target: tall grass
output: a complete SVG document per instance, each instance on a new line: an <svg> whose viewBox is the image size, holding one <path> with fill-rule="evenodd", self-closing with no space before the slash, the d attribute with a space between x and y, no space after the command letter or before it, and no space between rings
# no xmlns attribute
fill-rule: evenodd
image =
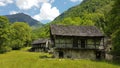
<svg viewBox="0 0 120 68"><path fill-rule="evenodd" d="M41 53L27 52L26 49L21 49L23 50L16 51L12 51L4 54L0 54L0 68L120 68L120 66L118 65L111 64L106 62L102 62L101 60L101 62L88 60L76 60L66 59L62 59L46 58L40 58L43 56L48 56L48 57L52 56L47 53Z"/></svg>

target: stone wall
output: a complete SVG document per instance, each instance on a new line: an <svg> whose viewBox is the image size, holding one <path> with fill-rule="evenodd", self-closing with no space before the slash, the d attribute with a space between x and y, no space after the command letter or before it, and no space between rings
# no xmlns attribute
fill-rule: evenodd
<svg viewBox="0 0 120 68"><path fill-rule="evenodd" d="M96 59L96 56L94 50L57 50L54 52L54 56L57 58L59 58L59 51L63 52L63 58L67 58L80 59Z"/></svg>
<svg viewBox="0 0 120 68"><path fill-rule="evenodd" d="M110 54L108 53L104 54L106 55L105 59L108 60L112 60L113 58L114 57Z"/></svg>

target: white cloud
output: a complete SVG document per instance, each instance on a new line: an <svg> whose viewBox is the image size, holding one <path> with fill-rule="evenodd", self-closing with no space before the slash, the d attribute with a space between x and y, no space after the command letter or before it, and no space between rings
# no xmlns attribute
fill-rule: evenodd
<svg viewBox="0 0 120 68"><path fill-rule="evenodd" d="M41 4L41 3L45 3L48 2L53 3L55 1L53 0L18 0L16 1L16 5L17 5L19 9L27 10L33 8L31 7L35 7L39 8Z"/></svg>
<svg viewBox="0 0 120 68"><path fill-rule="evenodd" d="M10 14L16 14L20 12L14 11L10 11Z"/></svg>
<svg viewBox="0 0 120 68"><path fill-rule="evenodd" d="M52 3L56 0L50 0L50 3Z"/></svg>
<svg viewBox="0 0 120 68"><path fill-rule="evenodd" d="M6 4L2 2L0 2L0 6L5 6Z"/></svg>
<svg viewBox="0 0 120 68"><path fill-rule="evenodd" d="M59 11L56 7L52 7L50 3L43 3L42 7L41 5L40 13L34 16L33 18L39 20L40 21L44 20L48 20L52 21L53 20L58 16L59 16L60 12Z"/></svg>
<svg viewBox="0 0 120 68"><path fill-rule="evenodd" d="M8 4L13 3L13 0L0 0L0 6L6 6Z"/></svg>
<svg viewBox="0 0 120 68"><path fill-rule="evenodd" d="M67 4L67 2L64 2L64 4Z"/></svg>
<svg viewBox="0 0 120 68"><path fill-rule="evenodd" d="M82 0L69 0L72 2L80 2L84 0Z"/></svg>

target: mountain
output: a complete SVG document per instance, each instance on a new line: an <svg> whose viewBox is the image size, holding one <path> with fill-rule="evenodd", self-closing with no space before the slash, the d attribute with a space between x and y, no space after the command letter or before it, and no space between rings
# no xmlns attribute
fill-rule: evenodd
<svg viewBox="0 0 120 68"><path fill-rule="evenodd" d="M38 26L39 24L39 26L43 25L43 24L29 16L29 15L23 13L19 13L17 14L9 15L5 15L9 20L11 23L18 22L25 22L29 24L31 26Z"/></svg>

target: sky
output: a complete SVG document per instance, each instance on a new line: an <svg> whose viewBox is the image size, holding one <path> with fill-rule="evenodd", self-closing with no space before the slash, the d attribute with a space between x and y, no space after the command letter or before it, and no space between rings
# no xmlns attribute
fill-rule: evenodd
<svg viewBox="0 0 120 68"><path fill-rule="evenodd" d="M83 1L81 0L0 0L0 15L9 15L19 13L24 13L31 16L33 18L45 24L46 23L52 21L58 16L65 11L71 7L79 4Z"/></svg>

